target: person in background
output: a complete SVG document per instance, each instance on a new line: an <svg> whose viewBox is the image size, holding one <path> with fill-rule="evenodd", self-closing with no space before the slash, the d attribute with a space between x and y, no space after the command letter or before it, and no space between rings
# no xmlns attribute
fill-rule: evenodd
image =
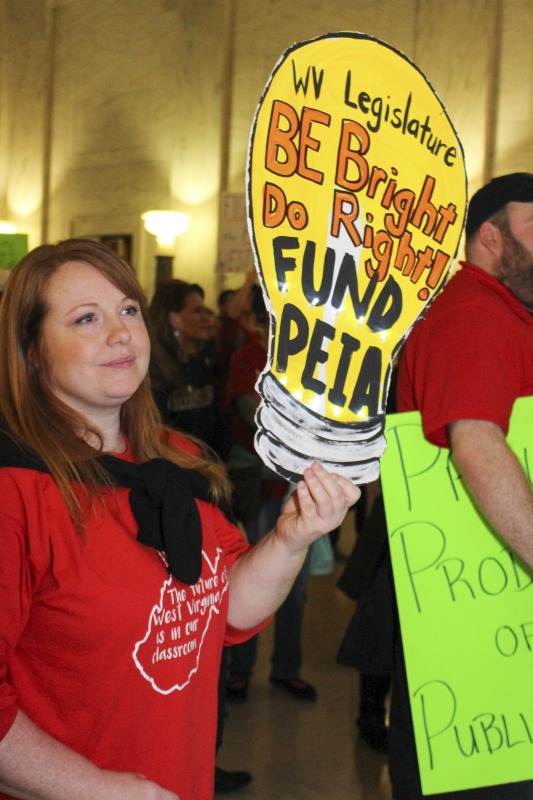
<svg viewBox="0 0 533 800"><path fill-rule="evenodd" d="M0 340L4 357L0 362L0 490L1 494L0 621L0 791L5 798L69 800L212 800L219 669L222 646L242 641L258 630L282 602L305 559L310 543L339 523L360 492L350 482L315 463L307 469L271 533L252 549L228 515L226 471L194 442L162 426L147 380L150 344L144 321L144 298L132 269L108 248L92 240L75 239L36 248L21 260L8 281L0 308Z"/></svg>
<svg viewBox="0 0 533 800"><path fill-rule="evenodd" d="M150 376L155 400L165 423L175 429L184 431L199 438L208 445L224 460L229 447L229 436L227 424L219 404L217 392L218 380L216 356L211 317L204 303L204 290L198 285L174 279L158 285L150 306L150 330L152 341L152 355L150 365Z"/></svg>
<svg viewBox="0 0 533 800"><path fill-rule="evenodd" d="M208 307L205 307L205 311L207 315L209 324L210 331L209 335L209 339L216 352L217 348L217 344L219 329L219 319L214 310Z"/></svg>
<svg viewBox="0 0 533 800"><path fill-rule="evenodd" d="M452 458L481 515L533 570L533 494L530 482L505 440L515 399L533 395L533 173L514 173L493 179L472 197L467 213L465 254L466 260L409 335L401 356L398 377L398 411L420 410L425 438L437 446L450 449ZM399 639L396 646L389 737L390 772L395 800L416 800L422 798L401 646ZM499 798L530 798L533 794L532 781L443 794L443 800L477 797L487 800Z"/></svg>
<svg viewBox="0 0 533 800"><path fill-rule="evenodd" d="M355 545L337 585L349 598L357 601L355 609L342 639L337 656L337 663L355 668L359 673L359 698L356 722L360 737L370 748L385 755L388 751L388 734L386 701L391 686L393 627L392 575L388 567L388 538L382 492L379 490L364 521L358 530Z"/></svg>
<svg viewBox="0 0 533 800"><path fill-rule="evenodd" d="M391 688L392 658L395 618L392 596L393 586L388 546L388 537L381 483L380 478L361 487L361 497L354 510L355 529L356 537L354 546L336 586L350 598L358 602L341 642L337 656L337 663L357 669L359 673L359 699L356 723L360 736L369 747L383 754L388 753L388 731L386 702ZM386 415L396 413L397 362L395 360L392 369L386 404Z"/></svg>
<svg viewBox="0 0 533 800"><path fill-rule="evenodd" d="M218 316L217 349L221 391L221 401L224 402L224 393L229 371L229 364L231 356L235 351L249 340L250 334L250 323L252 315L252 299L254 288L258 286L257 281L257 272L252 268L246 275L242 285L237 289L228 289L221 291L217 299Z"/></svg>
<svg viewBox="0 0 533 800"><path fill-rule="evenodd" d="M267 362L268 314L260 287L256 284L252 289L250 333L248 341L231 356L227 388L227 399L232 425L232 444L228 460L229 474L234 486L233 507L246 532L249 542L256 543L266 534L279 513L291 485L264 465L254 449L254 438L256 430L255 415L260 399L255 388L256 383ZM300 676L302 662L301 639L308 574L308 561L303 566L286 599L275 615L274 647L272 656L271 683L301 701L314 702L317 696L315 688ZM228 701L241 702L247 698L250 680L257 655L257 636L244 643L229 648L229 667L227 691Z"/></svg>
<svg viewBox="0 0 533 800"><path fill-rule="evenodd" d="M205 307L203 289L198 285L175 279L159 284L150 305L150 329L152 340L152 355L150 365L151 384L155 400L164 421L169 427L196 437L209 447L220 458L226 457L229 446L229 422L221 407L218 381L215 315ZM217 764L215 768L215 788L218 793L228 793L236 790L252 781L252 775L244 770L228 771ZM223 650L218 691L219 705L216 746L217 752L222 743L224 726L227 665Z"/></svg>

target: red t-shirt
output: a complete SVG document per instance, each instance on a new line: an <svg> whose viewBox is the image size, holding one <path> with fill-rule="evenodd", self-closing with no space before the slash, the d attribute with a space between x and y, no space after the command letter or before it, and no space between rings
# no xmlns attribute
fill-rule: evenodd
<svg viewBox="0 0 533 800"><path fill-rule="evenodd" d="M0 739L7 733L19 708L38 726L102 768L137 772L179 795L182 800L209 800L213 795L218 679L222 645L241 642L254 632L229 629L226 624L228 597L227 570L248 547L240 532L214 505L197 500L203 531L201 578L194 587L183 584L169 575L162 554L137 542L137 526L128 502L129 489L115 489L117 500L110 500L105 514L95 509L84 539L76 532L57 487L50 475L27 469L0 468L1 524L0 594Z"/></svg>
<svg viewBox="0 0 533 800"><path fill-rule="evenodd" d="M440 447L449 447L447 424L466 419L484 420L496 423L507 433L515 398L533 395L533 318L519 301L497 280L472 264L464 263L462 268L450 281L409 335L403 350L398 373L398 411L421 411L424 434L429 441Z"/></svg>
<svg viewBox="0 0 533 800"><path fill-rule="evenodd" d="M251 331L242 325L240 321L224 315L220 317L216 343L217 343L217 361L219 393L219 402L225 411L226 396L225 389L227 383L230 366L230 360L233 353L239 348L249 341L251 335Z"/></svg>
<svg viewBox="0 0 533 800"><path fill-rule="evenodd" d="M233 442L255 453L254 442L255 428L250 427L240 415L235 404L236 399L242 395L251 395L255 397L258 404L260 399L255 387L258 379L267 362L267 352L261 341L258 333L251 336L249 341L233 353L230 360L230 365L226 391L227 403L231 413L232 437Z"/></svg>

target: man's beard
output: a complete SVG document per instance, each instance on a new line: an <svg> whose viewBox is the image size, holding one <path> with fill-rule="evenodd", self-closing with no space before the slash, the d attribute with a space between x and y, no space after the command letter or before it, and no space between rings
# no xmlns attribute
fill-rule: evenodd
<svg viewBox="0 0 533 800"><path fill-rule="evenodd" d="M533 254L517 240L506 225L500 228L504 241L504 246L497 277L528 310L533 311Z"/></svg>

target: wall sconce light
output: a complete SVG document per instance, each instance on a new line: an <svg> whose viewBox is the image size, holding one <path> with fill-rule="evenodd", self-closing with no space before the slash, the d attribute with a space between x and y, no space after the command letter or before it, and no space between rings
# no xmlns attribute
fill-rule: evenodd
<svg viewBox="0 0 533 800"><path fill-rule="evenodd" d="M0 234L16 234L18 229L16 224L5 220L0 220Z"/></svg>
<svg viewBox="0 0 533 800"><path fill-rule="evenodd" d="M145 229L157 238L156 272L156 286L163 281L172 278L173 250L175 239L187 230L189 225L189 216L181 212L157 210L151 210L142 214Z"/></svg>

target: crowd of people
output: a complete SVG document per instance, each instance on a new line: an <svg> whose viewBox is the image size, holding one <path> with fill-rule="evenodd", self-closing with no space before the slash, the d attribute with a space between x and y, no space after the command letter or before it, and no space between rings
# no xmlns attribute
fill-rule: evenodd
<svg viewBox="0 0 533 800"><path fill-rule="evenodd" d="M216 316L206 307L204 291L198 284L172 279L158 284L149 308L149 326L152 342L150 376L153 395L165 425L200 439L226 466L232 487L231 500L232 509L249 543L255 544L270 532L280 514L292 486L263 464L254 448L255 414L260 400L254 385L267 362L268 314L255 270L248 273L239 289L222 291L218 298ZM301 677L302 658L301 641L308 571L307 558L284 602L275 614L271 683L301 701L312 702L318 697L315 687ZM257 636L230 647L223 654L219 692L219 721L218 746L222 740L225 702L243 702L247 697L257 652ZM250 781L252 776L246 771L230 772L217 765L214 784L219 792L231 791Z"/></svg>

